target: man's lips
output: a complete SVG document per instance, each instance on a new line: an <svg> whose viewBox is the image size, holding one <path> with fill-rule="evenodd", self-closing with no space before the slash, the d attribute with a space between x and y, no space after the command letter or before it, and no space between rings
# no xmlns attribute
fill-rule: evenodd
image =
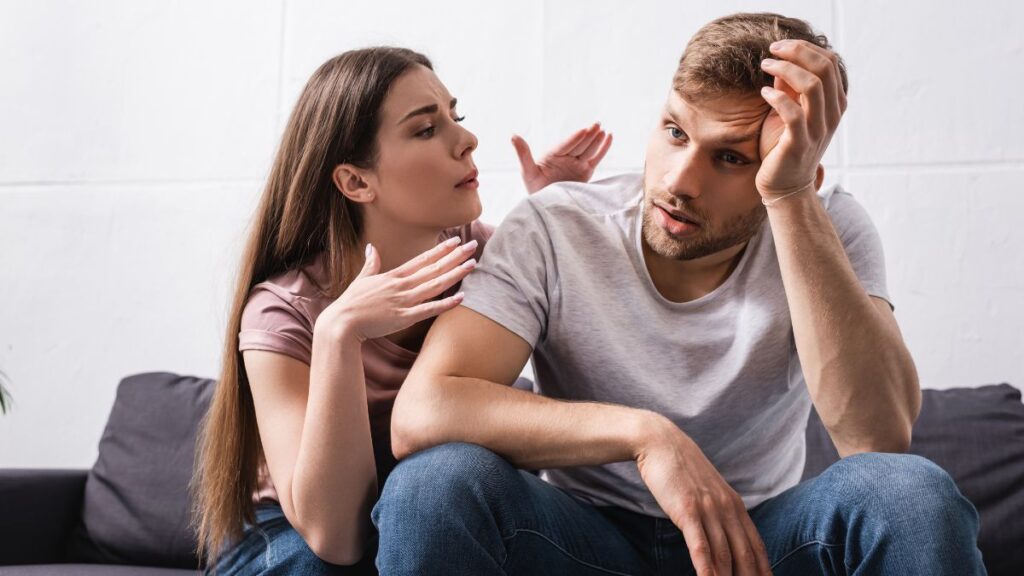
<svg viewBox="0 0 1024 576"><path fill-rule="evenodd" d="M654 206L664 212L666 215L675 220L683 223L695 226L700 226L699 221L688 213L672 207L667 204L657 201L653 201Z"/></svg>

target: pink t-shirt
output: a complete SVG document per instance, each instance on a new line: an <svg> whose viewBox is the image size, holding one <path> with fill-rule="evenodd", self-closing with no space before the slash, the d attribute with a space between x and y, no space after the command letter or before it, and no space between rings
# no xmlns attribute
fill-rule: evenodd
<svg viewBox="0 0 1024 576"><path fill-rule="evenodd" d="M242 312L239 350L261 350L279 352L310 365L314 324L319 314L334 301L321 290L328 285L322 256L318 256L303 268L282 273L254 286ZM395 464L390 448L390 416L397 393L418 354L401 347L385 338L366 340L362 348L368 408L380 483ZM479 260L486 242L494 231L491 226L478 222L448 230L442 236L442 240L457 235L468 241L475 238L479 244L475 257ZM261 462L259 473L259 487L253 500L279 500L265 462ZM456 286L445 295L458 291Z"/></svg>

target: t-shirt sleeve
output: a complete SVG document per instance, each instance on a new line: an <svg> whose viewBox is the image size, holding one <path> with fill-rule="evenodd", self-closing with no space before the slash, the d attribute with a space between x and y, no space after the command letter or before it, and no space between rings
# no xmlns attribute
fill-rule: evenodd
<svg viewBox="0 0 1024 576"><path fill-rule="evenodd" d="M884 256L881 240L877 230L863 206L850 194L838 188L830 197L826 208L854 271L860 282L869 295L884 299L894 308L887 286Z"/></svg>
<svg viewBox="0 0 1024 576"><path fill-rule="evenodd" d="M281 353L301 361L307 364L311 364L312 328L308 319L289 299L286 295L279 294L268 287L257 285L250 294L242 314L239 338L239 351L250 350L261 350Z"/></svg>
<svg viewBox="0 0 1024 576"><path fill-rule="evenodd" d="M515 333L533 347L542 339L546 331L550 303L549 298L557 282L550 236L542 216L529 199L524 199L505 219L490 237L478 267L463 281L462 288L465 294L462 305L487 317Z"/></svg>

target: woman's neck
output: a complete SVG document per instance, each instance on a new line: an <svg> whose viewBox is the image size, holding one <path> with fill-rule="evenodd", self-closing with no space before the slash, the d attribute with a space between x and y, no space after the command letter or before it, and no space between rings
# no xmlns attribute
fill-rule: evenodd
<svg viewBox="0 0 1024 576"><path fill-rule="evenodd" d="M364 228L360 238L361 246L371 243L378 252L381 259L381 265L380 272L386 272L400 266L425 251L436 246L443 230L434 229L414 228L406 226L401 226L391 222L385 222L372 218L367 218L364 222Z"/></svg>

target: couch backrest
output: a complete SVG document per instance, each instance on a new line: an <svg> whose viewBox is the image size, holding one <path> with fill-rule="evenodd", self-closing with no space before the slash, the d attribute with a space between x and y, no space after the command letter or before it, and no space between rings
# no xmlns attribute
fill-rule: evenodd
<svg viewBox="0 0 1024 576"><path fill-rule="evenodd" d="M1024 574L1024 406L1021 402L1021 391L1007 384L976 387L923 391L921 413L913 429L910 452L927 458L948 472L962 492L977 508L980 516L979 546L990 576ZM839 457L817 414L812 410L807 429L808 450L804 478L815 477Z"/></svg>

